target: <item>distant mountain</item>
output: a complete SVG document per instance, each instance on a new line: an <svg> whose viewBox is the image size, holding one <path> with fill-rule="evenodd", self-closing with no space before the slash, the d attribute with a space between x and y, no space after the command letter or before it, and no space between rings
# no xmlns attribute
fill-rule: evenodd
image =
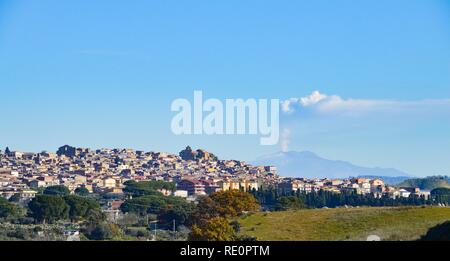
<svg viewBox="0 0 450 261"><path fill-rule="evenodd" d="M428 190L430 191L436 188L450 188L450 185L448 177L433 176L431 177L412 179L410 179L406 180L401 183L398 184L399 187L417 187L421 189L422 190Z"/></svg>
<svg viewBox="0 0 450 261"><path fill-rule="evenodd" d="M343 178L365 176L390 177L410 177L410 175L404 172L391 168L370 168L357 166L345 161L335 161L322 158L312 152L306 151L300 152L293 151L289 152L280 152L262 157L251 163L258 165L270 165L278 167L279 176L292 177L321 178Z"/></svg>

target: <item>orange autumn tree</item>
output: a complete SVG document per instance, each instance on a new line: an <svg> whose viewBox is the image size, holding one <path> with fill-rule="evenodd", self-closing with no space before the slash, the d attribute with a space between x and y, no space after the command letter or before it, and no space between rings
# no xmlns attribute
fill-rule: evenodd
<svg viewBox="0 0 450 261"><path fill-rule="evenodd" d="M227 219L222 217L215 217L205 221L200 225L193 225L191 232L189 235L189 240L192 241L231 241L235 239L235 231L233 227Z"/></svg>
<svg viewBox="0 0 450 261"><path fill-rule="evenodd" d="M230 190L232 191L218 192L214 193L210 196L214 204L215 210L219 216L224 217L233 218L241 215L245 212L259 210L260 207L256 199L252 194L245 192L237 190Z"/></svg>
<svg viewBox="0 0 450 261"><path fill-rule="evenodd" d="M260 207L255 197L249 193L237 190L232 190L230 191L224 191L213 193L210 197L205 197L200 200L196 210L192 216L191 221L192 225L189 240L196 241L225 241L236 240L236 228L231 224L230 219L236 218L245 212L256 211L260 209Z"/></svg>

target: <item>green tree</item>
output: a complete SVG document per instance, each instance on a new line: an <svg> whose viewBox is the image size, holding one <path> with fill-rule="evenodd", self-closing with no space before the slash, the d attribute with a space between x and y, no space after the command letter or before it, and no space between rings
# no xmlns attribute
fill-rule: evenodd
<svg viewBox="0 0 450 261"><path fill-rule="evenodd" d="M74 195L69 195L64 197L64 199L66 203L69 207L69 218L73 221L77 220L86 219L90 213L90 210L98 210L100 209L100 205L96 202L90 199Z"/></svg>
<svg viewBox="0 0 450 261"><path fill-rule="evenodd" d="M143 196L127 200L122 204L121 208L122 212L127 213L136 213L142 215L151 214L155 214L155 215L159 214L161 210L167 207L171 208L180 205L186 204L186 201L182 198L170 196L164 196L161 194L157 195Z"/></svg>
<svg viewBox="0 0 450 261"><path fill-rule="evenodd" d="M69 207L66 203L63 197L52 195L38 195L30 202L28 206L31 212L31 216L39 222L43 222L43 223L47 222L52 223L59 220L63 220L68 219L69 215Z"/></svg>
<svg viewBox="0 0 450 261"><path fill-rule="evenodd" d="M162 209L159 214L158 219L161 223L167 227L171 228L173 224L174 220L175 222L176 227L178 227L185 224L194 211L195 209L192 203L186 203L184 204L180 204L172 206L168 206Z"/></svg>
<svg viewBox="0 0 450 261"><path fill-rule="evenodd" d="M17 218L24 214L23 213L22 209L18 206L14 204L9 202L4 198L0 196L0 218L5 219Z"/></svg>
<svg viewBox="0 0 450 261"><path fill-rule="evenodd" d="M295 196L283 196L285 197L280 197L276 206L276 210L282 211L294 209L301 209L306 208L306 206L303 201L299 198Z"/></svg>
<svg viewBox="0 0 450 261"><path fill-rule="evenodd" d="M450 203L450 189L448 188L435 188L437 189L433 189L430 193L432 198L436 200L438 204L439 203L446 203L446 204Z"/></svg>
<svg viewBox="0 0 450 261"><path fill-rule="evenodd" d="M123 232L120 228L120 227L115 224L100 223L95 226L92 230L88 232L87 237L91 240L108 240L117 239L123 236Z"/></svg>
<svg viewBox="0 0 450 261"><path fill-rule="evenodd" d="M9 202L19 202L21 198L19 193L17 193L15 194L9 198Z"/></svg>
<svg viewBox="0 0 450 261"><path fill-rule="evenodd" d="M50 186L44 189L43 194L46 195L52 195L65 196L70 194L70 190L66 187L62 185L57 185L55 186Z"/></svg>
<svg viewBox="0 0 450 261"><path fill-rule="evenodd" d="M164 196L159 196L153 195L151 196L143 196L131 199L124 202L121 206L121 208L122 212L127 213L136 213L142 215L144 215L148 213L158 214L162 208L164 208L167 204L163 197Z"/></svg>
<svg viewBox="0 0 450 261"><path fill-rule="evenodd" d="M443 223L431 228L428 230L427 234L421 237L420 241L450 241L450 221L447 221Z"/></svg>
<svg viewBox="0 0 450 261"><path fill-rule="evenodd" d="M94 208L88 210L85 219L86 217L86 221L91 224L97 224L102 222L105 221L106 217L106 216L102 211L101 209Z"/></svg>
<svg viewBox="0 0 450 261"><path fill-rule="evenodd" d="M90 193L88 189L83 187L78 187L80 188L76 188L74 192L76 195L81 196L88 196Z"/></svg>

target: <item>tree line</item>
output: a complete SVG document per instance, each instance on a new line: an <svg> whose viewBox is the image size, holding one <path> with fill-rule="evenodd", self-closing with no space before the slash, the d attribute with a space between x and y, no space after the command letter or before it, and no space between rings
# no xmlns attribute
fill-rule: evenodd
<svg viewBox="0 0 450 261"><path fill-rule="evenodd" d="M295 191L281 191L271 186L270 187L251 190L251 194L256 198L264 208L271 210L282 210L308 208L322 208L327 207L331 208L347 206L351 206L355 207L360 206L384 207L429 205L446 204L450 202L450 189L438 189L431 191L431 196L428 198L422 195L411 194L408 198L400 197L393 198L386 195L379 197L372 193L366 194L360 194L353 190L347 190L337 193L323 190L315 191L308 193L299 190Z"/></svg>

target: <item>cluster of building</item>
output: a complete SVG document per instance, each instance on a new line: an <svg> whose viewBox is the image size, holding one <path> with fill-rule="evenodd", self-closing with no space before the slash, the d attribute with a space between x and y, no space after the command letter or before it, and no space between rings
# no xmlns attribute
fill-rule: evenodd
<svg viewBox="0 0 450 261"><path fill-rule="evenodd" d="M391 198L408 198L413 194L414 194L420 197L430 198L430 191L422 191L418 188L412 187L396 187L387 185L383 180L376 178L372 179L366 178L333 179L316 179L294 178L286 178L277 184L278 189L282 191L288 192L292 191L296 192L298 191L308 193L315 191L316 192L322 190L337 193L341 193L345 191L356 191L356 193L365 195L372 194L377 197L387 196Z"/></svg>
<svg viewBox="0 0 450 261"><path fill-rule="evenodd" d="M277 179L276 168L268 166L253 166L242 161L232 160L220 160L212 154L202 150L193 151L188 147L178 155L159 152L147 152L128 149L105 149L93 150L85 148L77 148L66 145L58 149L56 153L43 152L39 153L26 153L8 150L0 151L0 195L8 198L14 195L20 195L21 199L33 198L39 189L56 185L64 185L72 191L80 187L85 188L93 193L106 194L121 194L125 182L131 180L139 181L158 180L176 183L178 188L175 195L184 197L202 195L222 190L239 189L258 189L261 184L274 184Z"/></svg>
<svg viewBox="0 0 450 261"><path fill-rule="evenodd" d="M128 149L103 149L93 150L85 148L77 148L66 145L58 149L56 153L43 152L39 153L26 153L15 151L11 151L7 148L4 152L0 150L0 196L8 198L14 195L19 195L21 199L29 199L34 197L39 189L56 185L63 185L73 191L77 188L85 188L92 193L107 194L122 194L125 182L130 180L139 181L158 180L176 183L178 189L172 193L176 196L195 198L196 196L209 194L214 192L238 189L246 191L253 190L258 190L262 187L272 186L286 192L293 191L309 192L322 190L340 193L346 190L352 190L362 194L372 193L380 197L386 194L394 198L401 197L408 197L412 194L429 197L429 193L415 188L398 188L386 185L382 180L378 179L355 178L342 180L294 178L283 178L278 176L276 168L272 166L253 166L242 161L232 160L219 160L215 155L203 150L193 151L189 146L178 155L159 152L147 152Z"/></svg>

